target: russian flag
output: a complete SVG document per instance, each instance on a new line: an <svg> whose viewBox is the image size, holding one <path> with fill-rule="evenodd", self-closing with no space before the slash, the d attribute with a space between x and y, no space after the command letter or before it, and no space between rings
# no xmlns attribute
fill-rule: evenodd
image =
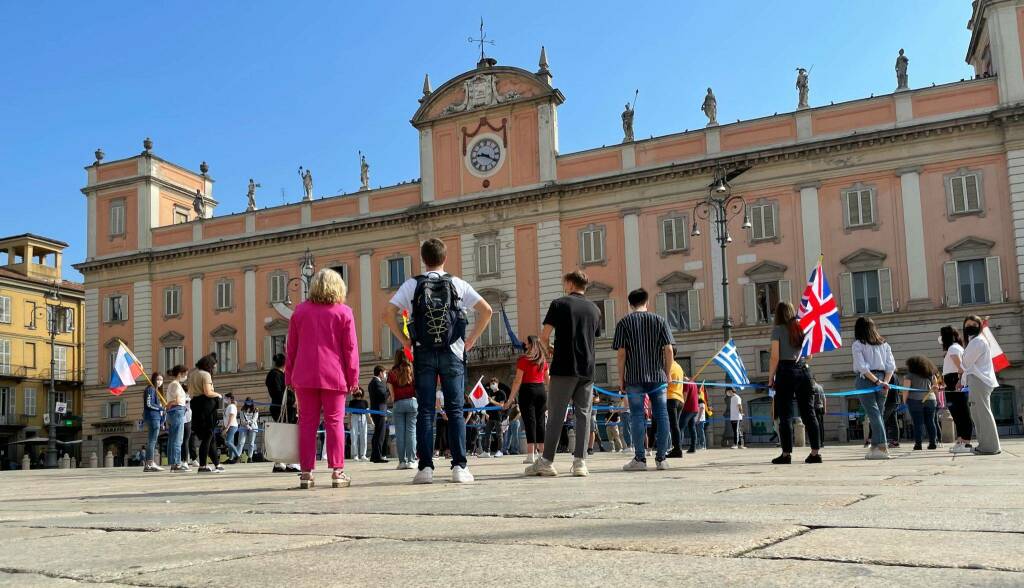
<svg viewBox="0 0 1024 588"><path fill-rule="evenodd" d="M982 335L989 344L994 371L998 372L1010 366L1010 362L996 340L989 327L987 319L983 324L982 329Z"/></svg>
<svg viewBox="0 0 1024 588"><path fill-rule="evenodd" d="M115 359L108 388L112 394L119 395L125 391L128 386L135 385L136 379L144 374L144 369L141 363L122 342L119 346Z"/></svg>

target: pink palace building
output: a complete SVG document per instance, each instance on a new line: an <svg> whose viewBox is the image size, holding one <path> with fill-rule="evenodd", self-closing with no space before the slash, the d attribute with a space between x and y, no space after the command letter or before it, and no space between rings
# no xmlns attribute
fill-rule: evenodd
<svg viewBox="0 0 1024 588"><path fill-rule="evenodd" d="M396 344L377 319L398 284L419 271L418 246L425 237L439 236L449 245L449 269L473 282L494 307L503 306L519 338L536 333L549 302L561 294L562 273L580 266L594 281L587 294L603 311L609 332L627 310L626 294L644 286L677 332L679 359L689 374L721 346L725 302L720 284L727 268L733 333L752 379L766 379L770 308L780 299L796 301L819 254L841 309L844 337L849 343L857 315L871 315L894 347L899 365L916 353L941 361L938 329L969 314L990 315L994 333L1012 361L992 399L1002 433L1020 433L1024 390L1021 298L1024 284L1024 0L975 0L966 58L977 74L971 79L789 112L573 153L560 153L557 111L566 98L554 87L545 52L535 72L486 59L433 90L427 81L410 122L419 136L419 181L223 216L214 215L213 182L204 163L197 172L163 159L152 151L87 166L88 255L77 267L84 274L86 319L83 454L133 451L143 444L141 387L116 398L106 390L118 338L128 343L149 370L193 363L202 353L219 352L218 390L266 400L263 379L273 353L283 348L291 306L302 294L298 278L309 253L314 267L336 267L350 284L349 302L357 316L364 372L389 359ZM751 228L741 229L742 214L733 219L725 269L712 229L700 218L701 236L692 236L694 204L706 197L716 170L750 169L732 181L732 194L742 197ZM515 354L498 315L468 359L472 384L481 373L510 379ZM826 390L848 389L854 384L850 352L846 349L813 358L813 371ZM857 406L843 397L829 403L826 435L831 440L861 439L861 426L847 414ZM598 346L598 384L616 383L618 371L608 337ZM750 416L769 415L769 400L762 392L744 392ZM771 423L759 418L748 423L748 440L767 440ZM712 404L721 415L722 392L711 390ZM193 207L197 190L204 206Z"/></svg>

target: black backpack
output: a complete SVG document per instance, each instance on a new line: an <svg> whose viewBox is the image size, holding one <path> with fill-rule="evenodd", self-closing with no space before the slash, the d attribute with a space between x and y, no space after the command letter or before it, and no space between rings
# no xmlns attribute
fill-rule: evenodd
<svg viewBox="0 0 1024 588"><path fill-rule="evenodd" d="M467 321L465 313L460 304L461 300L450 275L431 272L425 275L415 276L416 286L413 297L410 337L417 346L432 349L446 348L465 336Z"/></svg>

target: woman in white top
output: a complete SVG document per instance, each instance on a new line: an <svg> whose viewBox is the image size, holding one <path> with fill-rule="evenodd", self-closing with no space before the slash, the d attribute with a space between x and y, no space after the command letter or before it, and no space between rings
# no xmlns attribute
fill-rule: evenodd
<svg viewBox="0 0 1024 588"><path fill-rule="evenodd" d="M989 343L981 333L983 322L981 318L972 314L963 321L963 333L967 341L961 360L961 365L965 381L961 383L962 387L968 390L970 412L976 432L977 444L973 451L977 454L988 455L1000 454L1001 450L997 427L991 408L991 393L998 385L993 365Z"/></svg>
<svg viewBox="0 0 1024 588"><path fill-rule="evenodd" d="M946 405L953 419L956 432L956 444L949 450L953 453L969 453L971 449L971 442L973 428L967 396L959 388L961 377L961 359L964 351L962 338L959 332L951 326L947 325L941 328L939 341L945 352L942 369L942 377L945 388L945 395Z"/></svg>
<svg viewBox="0 0 1024 588"><path fill-rule="evenodd" d="M854 372L858 375L854 386L858 389L870 389L858 396L871 427L871 437L872 447L866 455L866 459L889 459L886 434L882 413L889 388L889 383L896 369L895 361L889 345L878 332L876 326L870 318L860 317L855 324L855 341L852 348Z"/></svg>
<svg viewBox="0 0 1024 588"><path fill-rule="evenodd" d="M186 472L191 471L187 463L182 463L181 456L181 448L183 439L185 408L187 397L182 385L187 376L187 368L180 365L171 369L168 373L170 380L167 386L167 454L171 472Z"/></svg>

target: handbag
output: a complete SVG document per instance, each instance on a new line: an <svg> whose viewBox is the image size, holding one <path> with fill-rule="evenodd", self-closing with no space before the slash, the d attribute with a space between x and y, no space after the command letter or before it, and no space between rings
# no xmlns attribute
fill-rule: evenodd
<svg viewBox="0 0 1024 588"><path fill-rule="evenodd" d="M287 422L287 410L281 410L277 421L267 422L264 426L264 450L265 458L276 463L283 463L290 464L299 463L299 434L298 425Z"/></svg>

